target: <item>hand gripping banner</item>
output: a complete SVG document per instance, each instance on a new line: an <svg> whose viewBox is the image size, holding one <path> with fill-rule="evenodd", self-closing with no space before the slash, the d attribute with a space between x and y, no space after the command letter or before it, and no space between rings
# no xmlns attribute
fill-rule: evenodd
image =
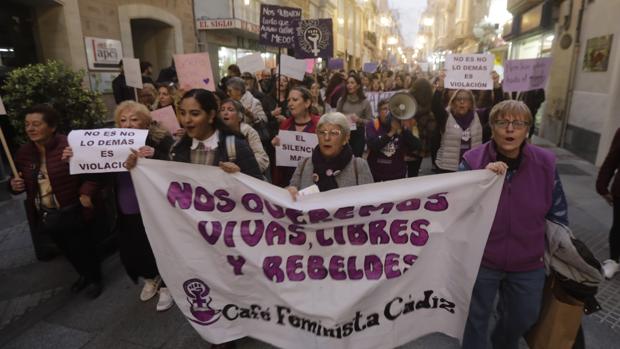
<svg viewBox="0 0 620 349"><path fill-rule="evenodd" d="M285 348L393 348L432 332L441 332L460 339L464 329L471 293L502 187L503 178L485 170L412 178L340 189L306 196L294 203L287 191L243 174L228 174L216 167L142 159L131 173L146 229L161 274L181 311L203 338L212 343L221 343L248 336Z"/></svg>

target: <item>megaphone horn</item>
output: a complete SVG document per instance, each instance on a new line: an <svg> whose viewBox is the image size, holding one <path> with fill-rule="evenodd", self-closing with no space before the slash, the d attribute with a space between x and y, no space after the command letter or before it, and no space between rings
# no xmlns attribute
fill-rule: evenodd
<svg viewBox="0 0 620 349"><path fill-rule="evenodd" d="M405 92L400 92L393 95L389 100L388 104L390 112L392 116L400 120L407 120L413 118L416 112L417 108L417 104L415 100L409 93Z"/></svg>

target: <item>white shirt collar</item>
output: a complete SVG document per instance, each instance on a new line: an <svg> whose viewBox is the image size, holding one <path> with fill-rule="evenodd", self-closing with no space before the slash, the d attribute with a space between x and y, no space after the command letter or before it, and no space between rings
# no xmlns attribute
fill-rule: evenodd
<svg viewBox="0 0 620 349"><path fill-rule="evenodd" d="M219 132L217 129L210 137L205 140L201 141L194 138L192 138L192 143L191 150L195 150L198 146L199 143L202 143L205 148L205 149L209 149L212 150L217 148L218 147L219 137Z"/></svg>

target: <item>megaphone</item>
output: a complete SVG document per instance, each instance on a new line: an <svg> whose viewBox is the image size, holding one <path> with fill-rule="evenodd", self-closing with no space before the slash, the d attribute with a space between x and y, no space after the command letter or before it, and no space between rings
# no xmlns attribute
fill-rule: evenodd
<svg viewBox="0 0 620 349"><path fill-rule="evenodd" d="M405 92L400 92L393 95L389 100L388 105L390 112L395 119L403 120L407 120L413 118L417 110L417 104L415 100L409 93Z"/></svg>

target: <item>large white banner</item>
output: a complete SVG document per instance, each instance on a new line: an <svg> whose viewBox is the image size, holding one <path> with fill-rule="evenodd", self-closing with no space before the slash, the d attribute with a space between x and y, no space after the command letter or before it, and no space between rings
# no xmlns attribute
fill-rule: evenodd
<svg viewBox="0 0 620 349"><path fill-rule="evenodd" d="M285 348L393 348L430 333L441 332L453 337L462 338L471 293L502 187L503 178L486 170L472 171L399 180L339 189L306 196L294 203L287 191L243 174L227 174L216 167L142 159L131 173L148 236L157 259L159 270L181 311L203 338L212 343L220 343L248 336Z"/></svg>

